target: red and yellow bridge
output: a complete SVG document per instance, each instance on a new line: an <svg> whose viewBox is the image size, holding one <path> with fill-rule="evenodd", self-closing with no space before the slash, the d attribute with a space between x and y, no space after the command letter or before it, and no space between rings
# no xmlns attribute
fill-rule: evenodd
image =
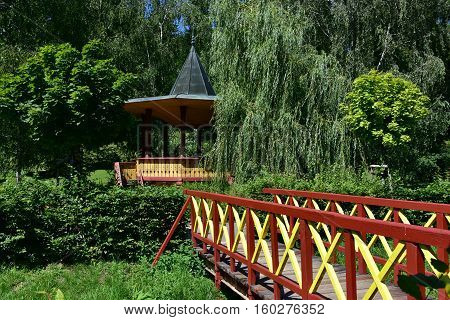
<svg viewBox="0 0 450 320"><path fill-rule="evenodd" d="M432 258L448 262L450 205L423 202L279 189L264 189L263 193L273 195L274 202L262 201L186 189L187 200L155 259L156 263L184 215L189 211L192 244L214 276L217 287L225 284L249 299L408 299L413 298L401 291L397 284L399 274L422 274L439 276L443 274L431 265ZM434 297L440 299L449 299L444 289L439 289ZM420 293L422 298L430 298L422 286Z"/></svg>

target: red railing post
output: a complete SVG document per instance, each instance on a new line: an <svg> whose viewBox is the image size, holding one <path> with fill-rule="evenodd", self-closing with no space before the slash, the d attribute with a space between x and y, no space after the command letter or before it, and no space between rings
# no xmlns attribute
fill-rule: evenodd
<svg viewBox="0 0 450 320"><path fill-rule="evenodd" d="M230 250L232 250L235 240L235 221L232 206L230 205L229 204L227 208L228 212L229 222L229 228L230 246L231 246ZM236 270L235 259L231 257L230 258L230 270L231 272L235 272Z"/></svg>
<svg viewBox="0 0 450 320"><path fill-rule="evenodd" d="M424 274L425 270L424 257L421 250L419 246L413 243L406 243L407 251L407 267L406 267L408 275ZM420 294L423 300L425 296L425 289L423 286L419 286ZM408 300L414 300L415 298L409 295L408 296Z"/></svg>
<svg viewBox="0 0 450 320"><path fill-rule="evenodd" d="M313 278L312 269L313 245L312 239L312 235L306 220L300 220L300 245L301 263L302 281L301 294L303 299L308 299L309 295L309 288L311 287Z"/></svg>
<svg viewBox="0 0 450 320"><path fill-rule="evenodd" d="M448 223L447 221L444 213L436 213L437 217L437 226L436 224L437 229L448 230ZM446 263L448 263L449 259L448 252L445 247L439 247L437 250L437 255L438 259ZM438 298L441 300L448 300L449 298L445 290L446 289L439 289L438 294Z"/></svg>
<svg viewBox="0 0 450 320"><path fill-rule="evenodd" d="M270 226L271 238L272 260L272 264L273 272L271 273L275 274L278 268L279 264L278 239L277 226L277 222L275 214L271 213L270 216ZM281 294L280 285L274 280L273 286L274 290L274 300L278 300L281 298Z"/></svg>
<svg viewBox="0 0 450 320"><path fill-rule="evenodd" d="M202 233L206 230L208 221L207 222L206 210L204 202L204 199L200 198L200 204L199 208L201 208L202 214L202 220L203 228L204 230L201 230ZM205 242L203 242L202 249L203 247L202 251L205 255L207 252L207 246Z"/></svg>
<svg viewBox="0 0 450 320"><path fill-rule="evenodd" d="M360 253L362 252L358 252L358 270L359 274L366 274L367 272L367 267L362 254ZM364 206L361 204L357 204L357 213L358 217L365 218L366 216L366 214ZM365 233L361 233L361 238L366 244L367 236Z"/></svg>
<svg viewBox="0 0 450 320"><path fill-rule="evenodd" d="M246 214L247 248L247 252L248 258L247 256L248 280L248 291L247 295L250 300L253 300L254 298L251 288L256 282L256 275L253 269L251 261L255 250L255 234L254 223L253 218L251 214L251 211L248 207L246 210Z"/></svg>
<svg viewBox="0 0 450 320"><path fill-rule="evenodd" d="M394 266L394 276L393 280L395 284L398 284L398 277L400 273L400 266L398 261L397 261ZM399 214L399 210L397 208L393 208L394 222L400 223L401 222ZM399 242L397 238L394 238L393 241L394 249L398 244Z"/></svg>
<svg viewBox="0 0 450 320"><path fill-rule="evenodd" d="M194 248L198 247L198 244L196 239L194 236L195 231L194 228L196 217L195 208L192 200L191 203L190 217L191 229L191 240Z"/></svg>
<svg viewBox="0 0 450 320"><path fill-rule="evenodd" d="M214 254L215 282L216 288L220 289L221 283L221 279L220 270L218 265L220 261L220 252L217 245L220 244L220 240L218 236L219 234L219 217L218 210L216 201L212 201L212 206L213 230L213 234L212 239L214 244Z"/></svg>
<svg viewBox="0 0 450 320"><path fill-rule="evenodd" d="M330 226L331 230L331 237L330 246L332 242L336 235L336 226L332 225ZM335 251L330 258L330 262L333 264L335 264L337 260L337 256L336 252L338 251ZM336 203L333 201L331 201L330 210L332 212L337 212Z"/></svg>
<svg viewBox="0 0 450 320"><path fill-rule="evenodd" d="M290 216L289 219L289 236L291 236L293 227L294 225L294 217ZM294 203L292 195L291 197L288 197L288 204L294 206Z"/></svg>
<svg viewBox="0 0 450 320"><path fill-rule="evenodd" d="M355 244L353 236L350 232L344 232L345 248L345 258L346 278L346 282L347 300L357 300L357 292L356 271L356 267Z"/></svg>

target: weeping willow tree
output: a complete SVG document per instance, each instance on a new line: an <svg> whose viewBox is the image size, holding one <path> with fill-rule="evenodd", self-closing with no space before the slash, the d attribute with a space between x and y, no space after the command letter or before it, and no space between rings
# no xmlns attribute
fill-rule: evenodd
<svg viewBox="0 0 450 320"><path fill-rule="evenodd" d="M215 105L215 124L218 140L211 156L219 172L232 171L239 180L262 170L280 173L299 174L304 173L313 174L332 164L346 165L356 157L357 145L347 132L339 114L338 104L350 85L349 79L345 78L334 57L319 52L308 43L306 35L311 24L297 1L252 0L248 1L226 0L214 2L211 7L214 28L212 37L211 56L211 75L222 99Z"/></svg>

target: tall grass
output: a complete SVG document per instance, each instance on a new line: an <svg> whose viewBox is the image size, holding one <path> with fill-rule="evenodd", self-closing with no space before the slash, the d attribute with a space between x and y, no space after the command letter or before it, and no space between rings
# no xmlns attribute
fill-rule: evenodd
<svg viewBox="0 0 450 320"><path fill-rule="evenodd" d="M56 299L61 298L75 300L115 300L130 299L193 300L204 299L208 300L224 298L222 294L216 289L212 281L204 277L201 266L201 262L191 257L180 254L174 254L162 258L161 264L155 268L151 268L148 262L143 260L139 263L113 262L99 262L88 265L80 264L69 266L58 264L52 264L42 269L25 269L9 268L0 269L0 299Z"/></svg>

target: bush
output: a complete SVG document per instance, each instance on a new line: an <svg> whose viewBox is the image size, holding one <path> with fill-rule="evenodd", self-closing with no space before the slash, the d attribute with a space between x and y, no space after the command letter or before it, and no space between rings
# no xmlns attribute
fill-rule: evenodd
<svg viewBox="0 0 450 320"><path fill-rule="evenodd" d="M448 190L450 189L450 181L446 180L437 180L428 185L420 187L413 187L403 184L401 179L392 178L384 180L365 171L356 172L352 169L345 169L335 166L328 169L317 175L311 179L286 175L262 173L244 183L236 183L219 191L216 184L211 184L205 183L199 184L187 185L186 188L190 188L212 192L219 192L244 197L268 201L272 201L272 196L263 194L261 192L263 188L276 188L347 194L354 195L404 199L408 200L427 201L441 203L450 203L450 198Z"/></svg>
<svg viewBox="0 0 450 320"><path fill-rule="evenodd" d="M72 263L99 260L119 260L136 261L142 256L149 256L155 253L176 217L185 200L180 189L175 187L139 187L126 189L115 187L99 186L91 182L73 183L63 182L60 186L48 181L38 181L29 179L20 184L4 183L0 188L0 262L31 265L43 265L54 262ZM172 243L179 244L186 229L182 224Z"/></svg>

